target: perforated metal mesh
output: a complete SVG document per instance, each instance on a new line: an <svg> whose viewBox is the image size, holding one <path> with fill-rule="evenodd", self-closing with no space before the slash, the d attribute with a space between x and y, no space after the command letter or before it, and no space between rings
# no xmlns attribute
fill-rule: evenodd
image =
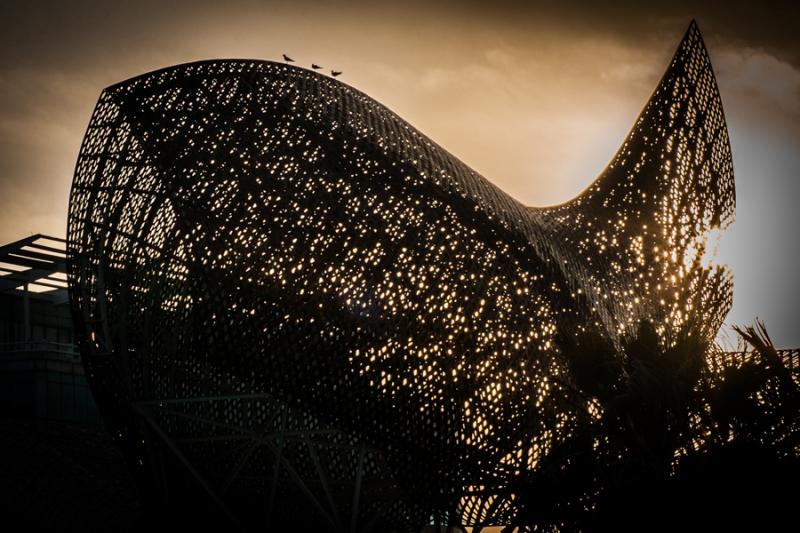
<svg viewBox="0 0 800 533"><path fill-rule="evenodd" d="M157 488L152 446L169 446L228 513L247 522L255 501L290 513L312 500L319 519L332 528L403 527L437 518L464 523L500 523L514 502L501 491L520 471L535 469L541 457L590 415L585 398L574 388L559 348L562 336L597 326L615 342L642 318L652 319L666 338L696 312L709 318L697 334L712 338L731 304L731 277L722 269L701 264L707 230L729 224L734 210L733 172L722 108L709 60L697 29L692 24L655 93L611 164L583 195L559 207L531 208L521 205L380 104L347 85L306 70L270 62L230 60L185 64L137 77L103 91L82 145L74 179L69 214L69 279L82 350L101 407L129 456L141 464L141 479Z"/></svg>

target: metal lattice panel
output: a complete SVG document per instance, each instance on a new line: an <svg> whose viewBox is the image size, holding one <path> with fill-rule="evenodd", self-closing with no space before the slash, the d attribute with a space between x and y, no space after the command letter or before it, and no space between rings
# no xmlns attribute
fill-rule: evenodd
<svg viewBox="0 0 800 533"><path fill-rule="evenodd" d="M712 337L731 304L731 282L724 270L701 264L707 231L730 223L734 208L733 172L722 108L709 60L696 27L692 24L655 93L612 163L585 193L563 206L539 209L522 206L380 104L347 85L306 70L269 62L230 60L185 64L137 77L106 89L100 97L80 152L70 202L68 251L72 304L83 338L81 347L101 408L131 457L141 462L141 480L157 486L155 442L175 453L225 511L248 522L246 503L262 497L290 509L303 498L315 502L319 520L333 529L402 526L436 519L475 524L502 521L512 501L497 494L522 470L535 469L541 457L588 416L586 400L573 388L558 340L579 328L598 327L615 342L642 318L654 320L663 335L683 325L689 312L711 317L701 335Z"/></svg>

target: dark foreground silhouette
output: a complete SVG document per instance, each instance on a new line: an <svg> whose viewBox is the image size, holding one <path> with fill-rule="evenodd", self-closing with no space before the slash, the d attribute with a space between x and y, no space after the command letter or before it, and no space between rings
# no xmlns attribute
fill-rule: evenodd
<svg viewBox="0 0 800 533"><path fill-rule="evenodd" d="M737 330L752 351L726 355L688 335L665 348L650 323L641 324L636 338L627 340L621 352L616 351L597 334L586 333L570 344L573 379L601 412L592 424L555 447L531 479L520 479L517 490L519 506L514 526L526 531L534 526L565 530L605 531L616 530L780 530L793 522L800 464L798 460L800 395L788 361L777 353L763 325Z"/></svg>
<svg viewBox="0 0 800 533"><path fill-rule="evenodd" d="M800 477L798 417L800 406L797 383L787 360L775 350L762 324L738 331L752 350L734 355L720 353L687 336L665 349L649 322L642 324L636 337L628 340L619 352L596 334L586 333L570 344L573 380L599 409L595 422L554 448L532 475L520 478L512 490L518 505L515 520L505 530L605 531L610 530L781 530L794 521L793 511ZM201 490L192 509L168 510L162 507L143 506L122 456L103 429L62 422L21 420L3 420L0 444L0 489L9 513L33 529L138 531L167 523L207 528L223 518L211 515Z"/></svg>

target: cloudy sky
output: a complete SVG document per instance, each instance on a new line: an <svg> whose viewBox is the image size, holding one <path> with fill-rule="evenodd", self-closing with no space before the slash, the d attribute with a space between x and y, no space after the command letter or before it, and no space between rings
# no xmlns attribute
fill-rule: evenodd
<svg viewBox="0 0 800 533"><path fill-rule="evenodd" d="M341 79L382 102L514 197L529 206L564 202L585 188L609 161L651 94L692 17L698 21L715 68L731 136L737 191L737 221L721 241L719 260L730 265L735 275L735 300L729 323L746 324L761 316L778 345L800 347L800 208L800 38L800 8L790 2L617 2L605 4L566 1L422 2L416 0L388 3L378 1L320 2L223 1L50 2L0 0L0 244L37 232L64 236L69 188L80 143L97 97L105 86L147 71L192 60L234 57L276 59L285 51L305 67L313 62L345 72Z"/></svg>

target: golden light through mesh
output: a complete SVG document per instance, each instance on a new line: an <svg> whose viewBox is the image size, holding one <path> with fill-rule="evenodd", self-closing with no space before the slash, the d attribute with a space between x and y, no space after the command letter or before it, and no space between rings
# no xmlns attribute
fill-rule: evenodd
<svg viewBox="0 0 800 533"><path fill-rule="evenodd" d="M697 313L706 317L696 334L712 339L731 304L731 279L723 268L702 265L706 232L731 222L735 205L730 149L719 95L705 48L694 24L625 142L604 173L579 198L558 207L534 208L521 205L377 102L345 84L310 71L271 62L228 60L180 65L125 81L102 92L81 148L70 201L68 254L72 303L83 337L81 348L99 404L128 452L143 464L153 459L136 420L142 410L178 447L210 487L226 487L219 499L242 515L250 503L273 490L285 509L301 508L293 483L328 472L320 486L305 484L324 504L320 513L329 523L341 525L359 473L385 488L364 495L361 506L387 524L414 524L444 510L468 524L501 519L512 502L498 495L521 470L534 469L555 441L565 439L594 409L573 387L560 347L562 336L595 327L615 342L647 317L666 335ZM225 451L230 442L243 438L258 441L243 461ZM280 440L288 425L315 438L314 446Z"/></svg>

